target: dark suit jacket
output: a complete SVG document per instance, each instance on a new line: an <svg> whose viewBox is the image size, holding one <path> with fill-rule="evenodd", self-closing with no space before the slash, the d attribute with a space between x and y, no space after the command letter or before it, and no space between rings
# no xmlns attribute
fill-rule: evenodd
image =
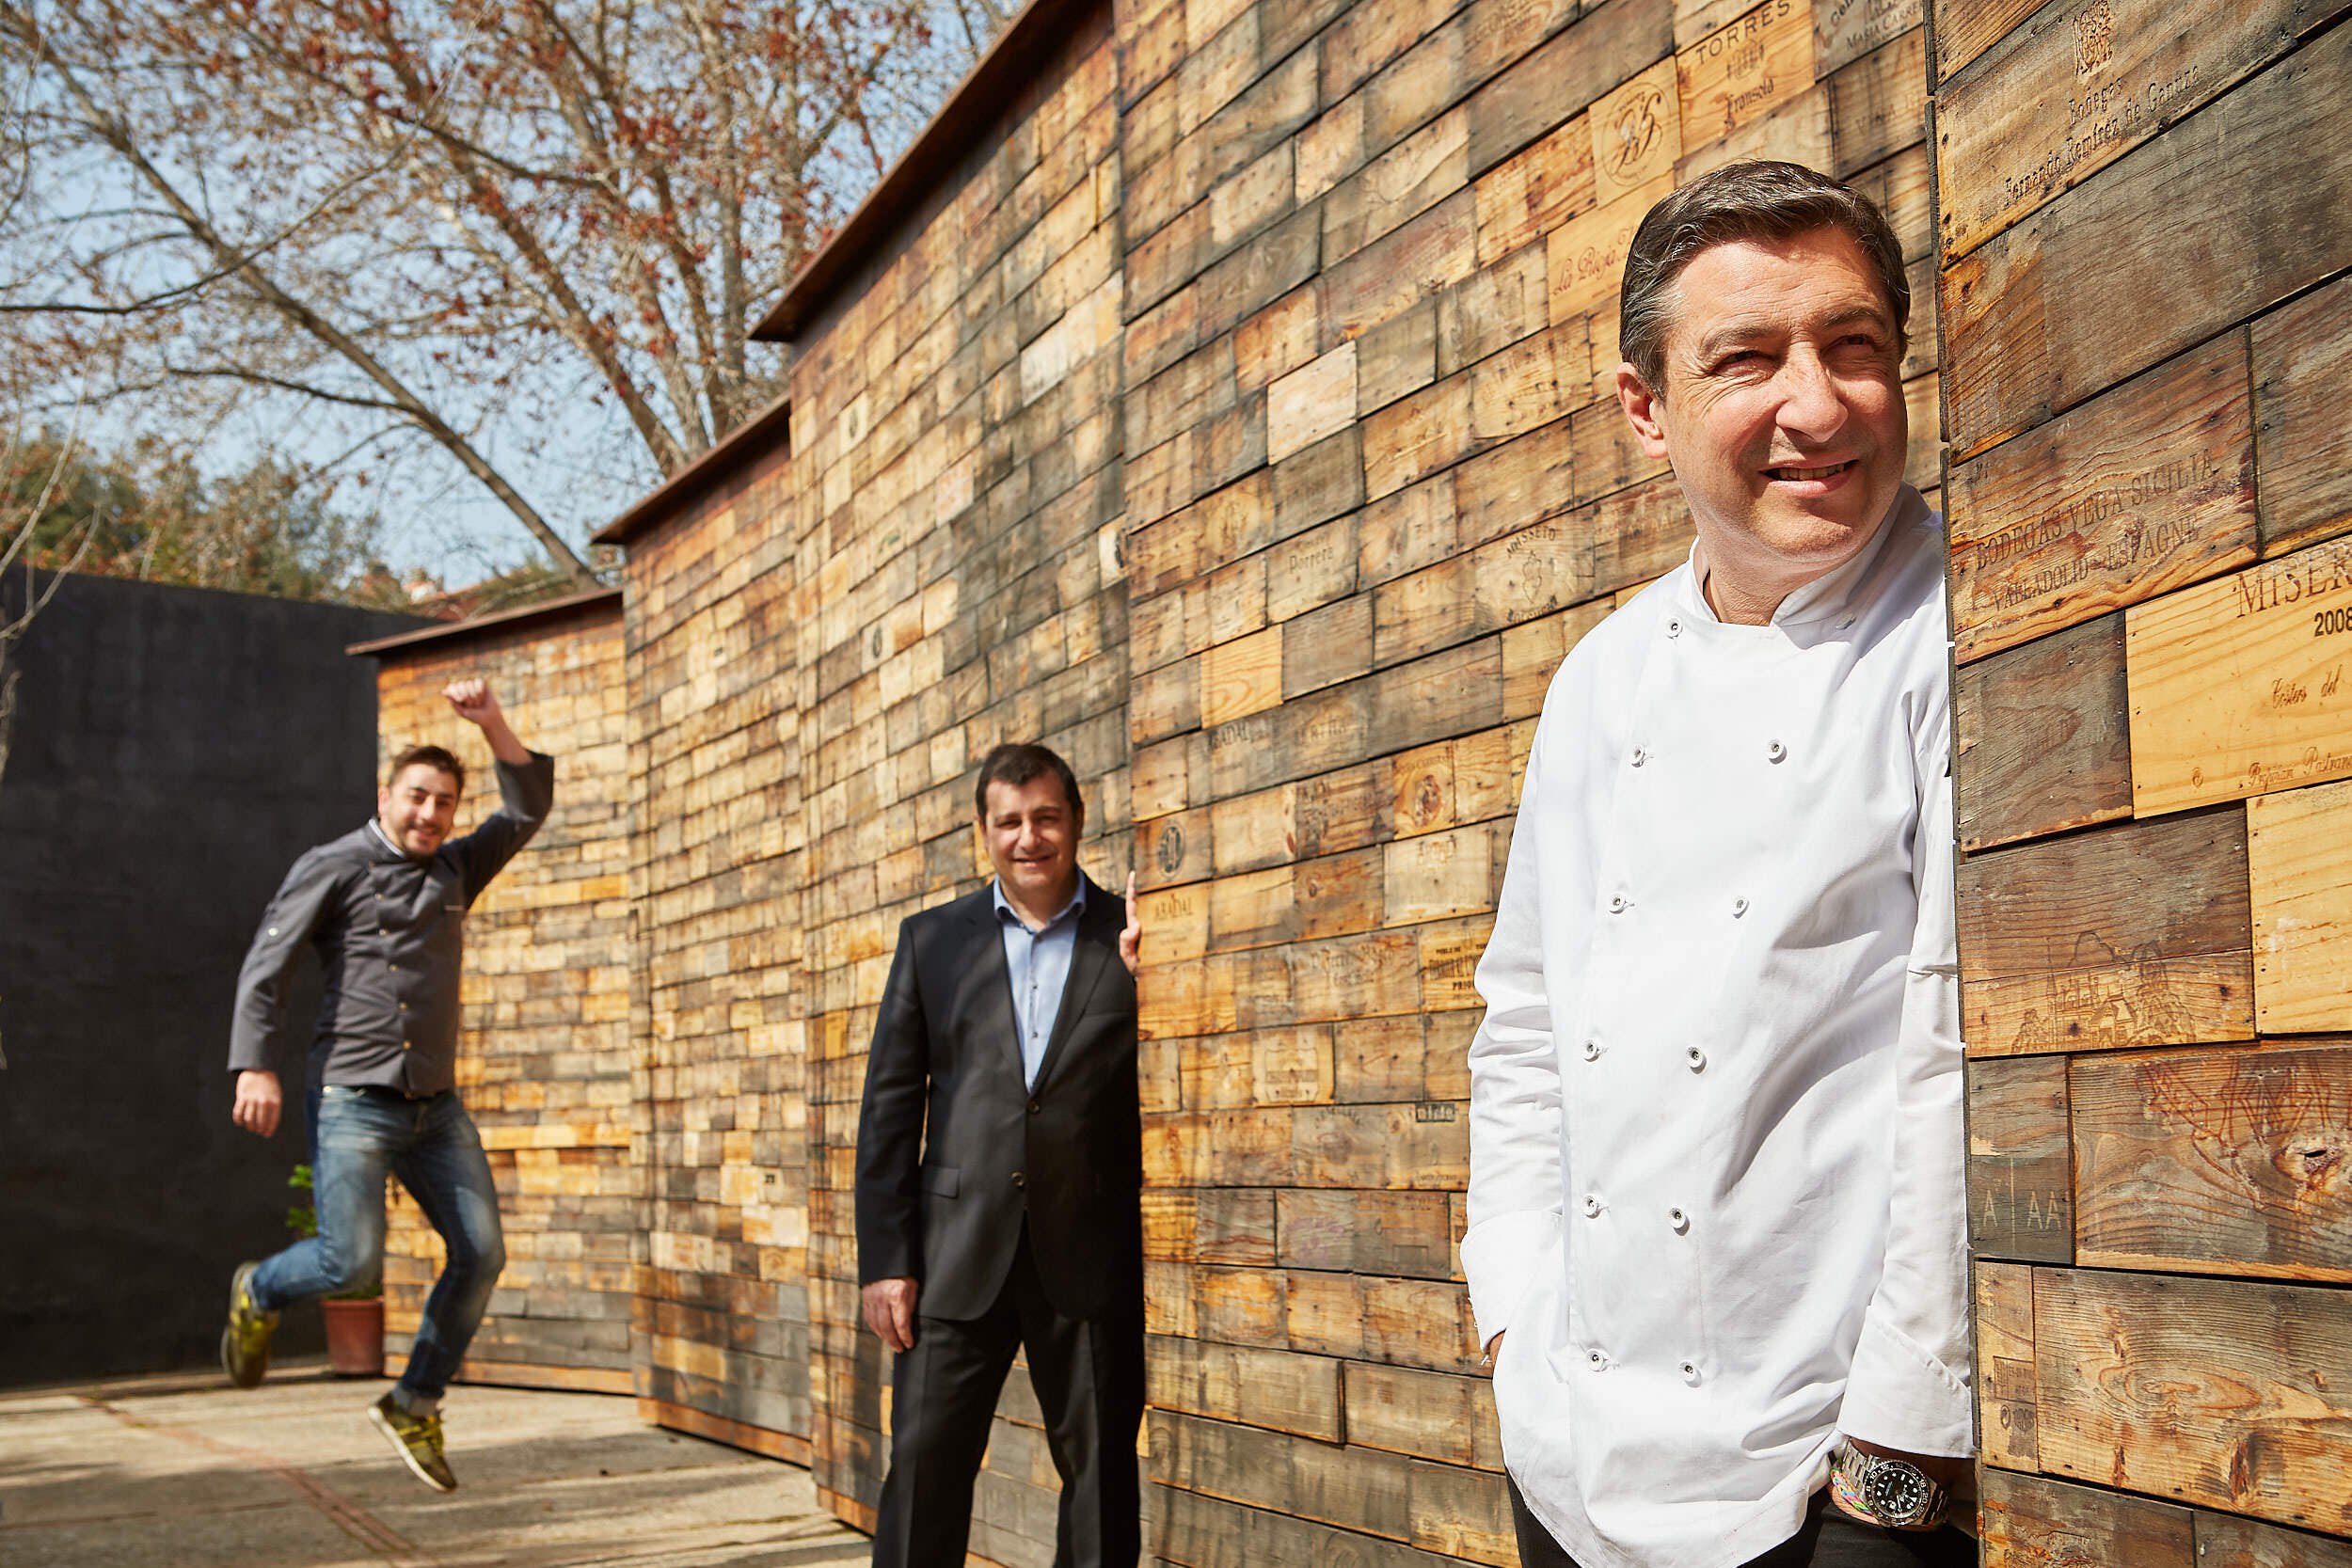
<svg viewBox="0 0 2352 1568"><path fill-rule="evenodd" d="M1089 879L1065 993L1034 1092L1025 1086L1002 933L988 888L910 917L902 924L869 1054L856 1153L855 1202L861 1283L910 1275L921 1281L918 1312L937 1319L977 1319L997 1300L1025 1221L1046 1296L1063 1316L1095 1319L1129 1310L1140 1302L1140 1144L1136 987L1118 952L1125 902Z"/></svg>

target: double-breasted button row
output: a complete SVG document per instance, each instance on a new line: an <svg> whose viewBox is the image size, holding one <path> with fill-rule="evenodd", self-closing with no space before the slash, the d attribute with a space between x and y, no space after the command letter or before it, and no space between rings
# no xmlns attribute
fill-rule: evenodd
<svg viewBox="0 0 2352 1568"><path fill-rule="evenodd" d="M1691 1227L1691 1218L1686 1209L1677 1206L1666 1211L1667 1225L1678 1234L1687 1233ZM1597 1218L1603 1212L1606 1206L1597 1193L1588 1193L1581 1201L1581 1211L1587 1218Z"/></svg>
<svg viewBox="0 0 2352 1568"><path fill-rule="evenodd" d="M1693 1074L1704 1071L1708 1064L1708 1057L1703 1049L1694 1045L1686 1048L1684 1054L1687 1067ZM1586 1062L1597 1062L1605 1050L1597 1039L1588 1037L1581 1042L1581 1053ZM1033 1115L1036 1109L1034 1103L1031 1108Z"/></svg>
<svg viewBox="0 0 2352 1568"><path fill-rule="evenodd" d="M1695 1386L1703 1380L1699 1363L1694 1359L1686 1358L1677 1363L1677 1371L1687 1384ZM1594 1371L1605 1371L1613 1364L1604 1352L1595 1346L1586 1352L1585 1360L1587 1367Z"/></svg>

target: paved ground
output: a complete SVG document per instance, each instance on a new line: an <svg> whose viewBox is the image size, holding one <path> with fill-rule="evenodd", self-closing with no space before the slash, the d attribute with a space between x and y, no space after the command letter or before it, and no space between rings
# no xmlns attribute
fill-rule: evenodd
<svg viewBox="0 0 2352 1568"><path fill-rule="evenodd" d="M233 1391L213 1374L0 1395L0 1565L9 1568L796 1568L864 1564L868 1544L818 1512L805 1470L641 1424L626 1397L459 1387L444 1408L458 1492L442 1497L416 1482L363 1414L388 1385L297 1367L278 1370L260 1390Z"/></svg>

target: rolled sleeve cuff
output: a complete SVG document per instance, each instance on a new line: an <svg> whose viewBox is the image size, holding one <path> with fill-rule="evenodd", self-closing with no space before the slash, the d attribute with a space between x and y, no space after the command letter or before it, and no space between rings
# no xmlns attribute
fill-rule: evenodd
<svg viewBox="0 0 2352 1568"><path fill-rule="evenodd" d="M1496 1215L1469 1228L1459 1246L1480 1346L1490 1344L1495 1336L1511 1326L1510 1319L1542 1269L1557 1257L1563 1227L1558 1211L1531 1211Z"/></svg>
<svg viewBox="0 0 2352 1568"><path fill-rule="evenodd" d="M1841 1408L1839 1429L1847 1435L1899 1451L1932 1456L1966 1457L1973 1454L1973 1403L1967 1380L1899 1330L1871 1314L1864 1320Z"/></svg>

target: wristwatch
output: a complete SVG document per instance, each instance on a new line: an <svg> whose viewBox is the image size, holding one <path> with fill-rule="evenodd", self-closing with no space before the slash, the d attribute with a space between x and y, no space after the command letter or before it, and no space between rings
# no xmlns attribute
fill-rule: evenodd
<svg viewBox="0 0 2352 1568"><path fill-rule="evenodd" d="M1916 1528L1939 1523L1949 1507L1949 1496L1944 1487L1909 1461L1864 1452L1849 1442L1840 1441L1832 1453L1831 1482L1840 1501L1867 1514L1882 1525L1897 1528Z"/></svg>

